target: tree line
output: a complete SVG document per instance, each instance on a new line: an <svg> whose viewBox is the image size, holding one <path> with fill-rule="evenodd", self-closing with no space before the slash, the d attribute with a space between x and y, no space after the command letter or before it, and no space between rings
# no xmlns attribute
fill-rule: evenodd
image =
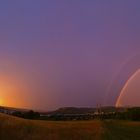
<svg viewBox="0 0 140 140"><path fill-rule="evenodd" d="M91 113L93 114L75 114L71 115L67 114L51 114L44 116L40 115L40 113L38 112L34 112L33 110L27 111L29 112L24 112L16 111L11 114L18 117L21 117L27 119L32 119L49 120L58 120L56 121L63 120L88 120L99 119L103 120L108 119L112 119L127 120L140 121L140 107L135 107L133 108L129 108L124 111L120 112L116 111L110 112L104 112L97 114Z"/></svg>

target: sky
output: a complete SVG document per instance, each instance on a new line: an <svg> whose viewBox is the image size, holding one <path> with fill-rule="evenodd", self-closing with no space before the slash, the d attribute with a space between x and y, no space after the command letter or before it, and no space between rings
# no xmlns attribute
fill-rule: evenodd
<svg viewBox="0 0 140 140"><path fill-rule="evenodd" d="M7 106L20 107L47 110L57 109L56 108L69 106L84 107L95 107L99 104L104 105L115 105L117 99L121 90L130 76L131 76L139 69L140 65L140 1L138 0L84 0L21 0L1 0L0 3L0 104Z"/></svg>
<svg viewBox="0 0 140 140"><path fill-rule="evenodd" d="M140 87L139 85L140 81L140 69L137 71L129 78L121 92L118 99L117 98L116 106L118 107L125 106L123 105L128 106L140 106L140 101L139 103L140 99L139 101L140 97L140 93L139 95Z"/></svg>

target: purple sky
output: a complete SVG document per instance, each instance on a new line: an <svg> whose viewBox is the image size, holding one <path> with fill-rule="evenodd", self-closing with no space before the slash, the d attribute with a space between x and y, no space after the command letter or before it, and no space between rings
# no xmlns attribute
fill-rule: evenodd
<svg viewBox="0 0 140 140"><path fill-rule="evenodd" d="M103 105L114 105L120 91L128 77L134 73L140 66L140 41L140 0L134 0L72 0L68 1L64 0L12 0L1 0L0 3L0 81L0 98L4 105L37 109L49 110L65 106L81 106L94 107L99 103Z"/></svg>

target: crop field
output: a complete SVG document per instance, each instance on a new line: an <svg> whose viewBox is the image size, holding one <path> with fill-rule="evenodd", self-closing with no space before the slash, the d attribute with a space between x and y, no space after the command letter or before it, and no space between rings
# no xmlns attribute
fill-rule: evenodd
<svg viewBox="0 0 140 140"><path fill-rule="evenodd" d="M119 121L115 121L111 120L107 121L100 121L98 120L88 121L45 121L31 120L27 120L14 117L2 114L0 114L0 140L52 140L139 140L140 136L140 122Z"/></svg>

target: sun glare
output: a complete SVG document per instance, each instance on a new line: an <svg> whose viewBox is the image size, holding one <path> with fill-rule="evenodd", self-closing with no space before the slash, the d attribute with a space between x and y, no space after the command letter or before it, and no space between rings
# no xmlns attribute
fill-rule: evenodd
<svg viewBox="0 0 140 140"><path fill-rule="evenodd" d="M1 98L0 100L0 106L4 105L3 104L3 100Z"/></svg>

